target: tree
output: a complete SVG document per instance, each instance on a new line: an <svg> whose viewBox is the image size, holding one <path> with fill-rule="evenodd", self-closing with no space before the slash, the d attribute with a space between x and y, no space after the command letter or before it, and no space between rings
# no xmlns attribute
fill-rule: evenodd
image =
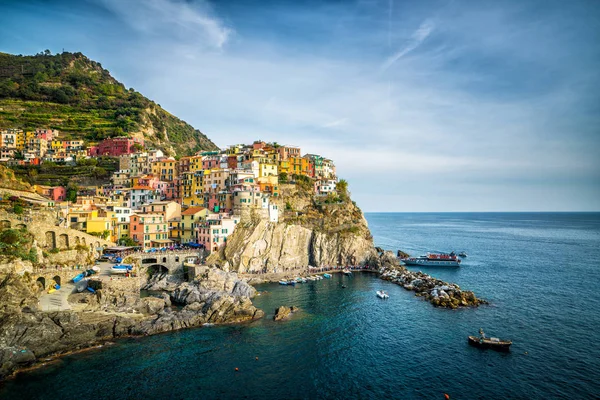
<svg viewBox="0 0 600 400"><path fill-rule="evenodd" d="M132 238L128 237L123 237L125 238L120 238L118 241L121 246L136 246L138 245Z"/></svg>
<svg viewBox="0 0 600 400"><path fill-rule="evenodd" d="M279 183L287 183L288 179L288 174L284 172L280 173L279 174Z"/></svg>
<svg viewBox="0 0 600 400"><path fill-rule="evenodd" d="M70 184L67 188L66 195L66 200L72 202L76 202L78 189L74 184Z"/></svg>
<svg viewBox="0 0 600 400"><path fill-rule="evenodd" d="M348 186L348 182L346 180L342 179L341 178L336 185L336 192L337 190L339 196L342 201L347 201L349 198Z"/></svg>

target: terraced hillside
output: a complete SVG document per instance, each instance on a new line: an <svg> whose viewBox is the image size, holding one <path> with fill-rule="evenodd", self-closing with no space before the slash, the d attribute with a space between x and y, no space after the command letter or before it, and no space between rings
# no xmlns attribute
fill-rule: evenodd
<svg viewBox="0 0 600 400"><path fill-rule="evenodd" d="M97 62L91 60L82 54L65 52L54 55L48 51L32 56L16 56L0 52L0 129L9 128L31 129L40 128L51 128L60 130L65 138L84 139L90 144L109 137L128 136L143 138L149 146L159 148L171 155L187 155L199 150L214 150L218 148L203 133L164 110L159 105L132 89L128 89Z"/></svg>

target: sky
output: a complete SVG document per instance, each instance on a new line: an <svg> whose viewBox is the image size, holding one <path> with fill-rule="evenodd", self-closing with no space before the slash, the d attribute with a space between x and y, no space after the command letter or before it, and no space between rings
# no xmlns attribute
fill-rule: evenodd
<svg viewBox="0 0 600 400"><path fill-rule="evenodd" d="M43 50L81 52L105 66L113 76L203 132L219 146L262 140L301 146L303 153L316 153L335 160L339 177L348 180L352 197L364 211L438 212L468 211L600 211L600 2L592 0L494 1L425 0L287 1L128 0L0 1L0 52L31 55Z"/></svg>

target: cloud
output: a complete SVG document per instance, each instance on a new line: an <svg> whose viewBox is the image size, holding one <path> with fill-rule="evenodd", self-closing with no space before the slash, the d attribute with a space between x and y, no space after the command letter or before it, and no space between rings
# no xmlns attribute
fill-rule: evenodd
<svg viewBox="0 0 600 400"><path fill-rule="evenodd" d="M382 65L380 69L381 73L385 71L401 58L410 52L416 49L431 33L434 30L435 26L431 20L424 20L419 27L411 36L409 43L402 49L387 59Z"/></svg>
<svg viewBox="0 0 600 400"><path fill-rule="evenodd" d="M225 26L224 22L214 15L209 4L204 1L190 3L183 0L135 0L131 1L117 0L95 0L113 13L126 23L136 30L148 34L166 35L175 34L182 40L200 41L212 47L221 49L229 39L233 32L231 28Z"/></svg>

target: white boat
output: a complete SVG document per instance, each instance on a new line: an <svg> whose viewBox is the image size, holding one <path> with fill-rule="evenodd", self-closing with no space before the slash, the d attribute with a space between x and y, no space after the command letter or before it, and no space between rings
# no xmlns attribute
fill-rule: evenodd
<svg viewBox="0 0 600 400"><path fill-rule="evenodd" d="M282 280L278 282L280 283L278 284L283 285L288 285L288 282L284 280Z"/></svg>
<svg viewBox="0 0 600 400"><path fill-rule="evenodd" d="M459 255L459 257L464 258L466 258L468 256L466 252L462 251L464 252L460 252Z"/></svg>
<svg viewBox="0 0 600 400"><path fill-rule="evenodd" d="M425 255L418 257L411 257L400 259L404 264L408 266L451 266L456 267L460 266L461 260L454 252L448 254L442 253L428 253Z"/></svg>
<svg viewBox="0 0 600 400"><path fill-rule="evenodd" d="M111 269L110 268L112 274L126 274L127 272L131 272L132 268L132 265L122 264L119 264L112 266Z"/></svg>
<svg viewBox="0 0 600 400"><path fill-rule="evenodd" d="M386 291L380 290L376 292L377 296L378 297L382 299L388 299L389 297L389 296Z"/></svg>
<svg viewBox="0 0 600 400"><path fill-rule="evenodd" d="M343 272L343 274L348 275L352 275L352 272L348 269L344 269Z"/></svg>

